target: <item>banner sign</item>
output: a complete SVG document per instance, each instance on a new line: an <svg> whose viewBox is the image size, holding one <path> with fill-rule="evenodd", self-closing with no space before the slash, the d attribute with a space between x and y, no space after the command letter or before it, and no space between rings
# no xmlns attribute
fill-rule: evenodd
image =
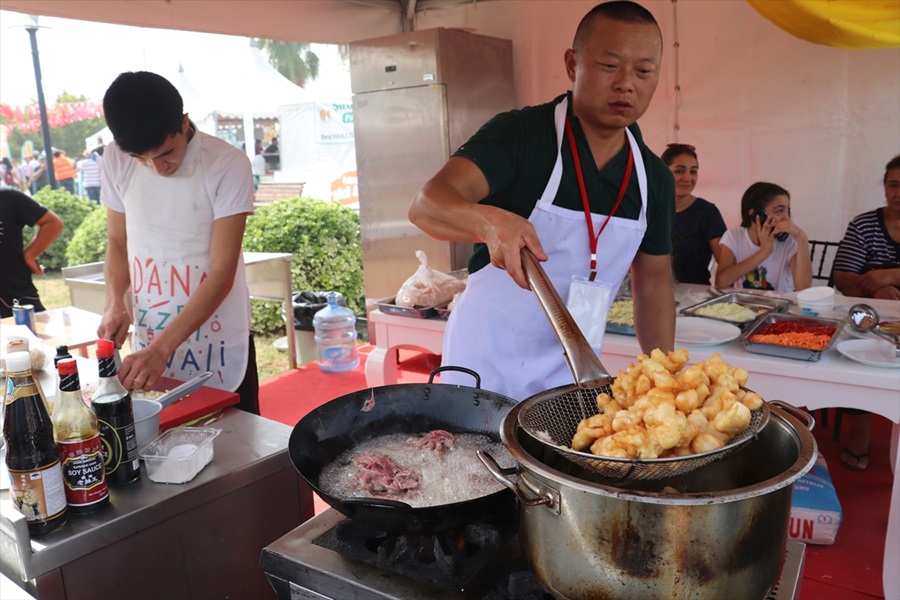
<svg viewBox="0 0 900 600"><path fill-rule="evenodd" d="M98 102L68 102L47 106L47 115L50 128L56 128L73 123L103 116L102 104ZM11 130L18 130L26 134L41 130L41 125L39 105L34 103L24 107L12 106L0 103L0 114L8 120L6 126Z"/></svg>
<svg viewBox="0 0 900 600"><path fill-rule="evenodd" d="M352 101L348 99L331 102L316 102L315 118L316 122L315 134L317 143L325 144L344 143L354 143Z"/></svg>

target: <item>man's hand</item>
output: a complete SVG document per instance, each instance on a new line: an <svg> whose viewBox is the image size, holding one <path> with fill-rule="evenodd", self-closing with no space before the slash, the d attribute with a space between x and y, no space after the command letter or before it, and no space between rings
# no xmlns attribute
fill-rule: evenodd
<svg viewBox="0 0 900 600"><path fill-rule="evenodd" d="M546 261L547 257L543 249L532 224L526 219L514 213L499 209L494 209L487 226L484 237L491 257L491 264L498 268L506 270L509 276L523 289L530 290L521 260L521 249L528 247L539 261Z"/></svg>
<svg viewBox="0 0 900 600"><path fill-rule="evenodd" d="M44 275L44 268L37 263L37 256L32 255L26 252L24 255L24 261L26 265L29 269L32 274L37 275Z"/></svg>
<svg viewBox="0 0 900 600"><path fill-rule="evenodd" d="M124 387L129 390L150 390L165 370L168 357L163 355L151 345L146 348L125 357L119 370L118 376Z"/></svg>
<svg viewBox="0 0 900 600"><path fill-rule="evenodd" d="M131 323L131 317L125 309L120 305L116 306L107 306L104 312L97 333L99 339L110 339L114 341L116 348L121 348L127 336L129 327Z"/></svg>

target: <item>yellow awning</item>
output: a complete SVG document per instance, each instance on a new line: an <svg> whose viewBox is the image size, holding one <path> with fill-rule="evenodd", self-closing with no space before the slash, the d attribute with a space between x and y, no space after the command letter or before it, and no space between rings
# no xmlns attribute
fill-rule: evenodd
<svg viewBox="0 0 900 600"><path fill-rule="evenodd" d="M778 27L799 38L813 43L849 49L900 47L900 0L746 0L756 11Z"/></svg>

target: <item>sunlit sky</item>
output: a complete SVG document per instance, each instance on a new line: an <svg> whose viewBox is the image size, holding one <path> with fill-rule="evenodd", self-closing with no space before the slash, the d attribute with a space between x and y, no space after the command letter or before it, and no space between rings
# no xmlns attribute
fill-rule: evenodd
<svg viewBox="0 0 900 600"><path fill-rule="evenodd" d="M64 91L74 95L84 95L89 100L99 102L108 86L118 74L125 71L148 70L163 74L174 73L180 63L215 57L218 52L226 54L237 46L246 47L251 41L246 37L124 26L39 16L37 38L44 95L49 105ZM0 12L0 102L20 107L37 100L37 91L29 36L23 25L32 22L28 16L8 11ZM323 59L323 68L327 63L328 46L314 45L314 49ZM319 76L323 84L327 77Z"/></svg>

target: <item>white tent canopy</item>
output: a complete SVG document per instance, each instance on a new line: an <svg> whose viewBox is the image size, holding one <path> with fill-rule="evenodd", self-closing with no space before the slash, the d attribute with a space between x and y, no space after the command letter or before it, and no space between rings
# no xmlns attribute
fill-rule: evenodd
<svg viewBox="0 0 900 600"><path fill-rule="evenodd" d="M665 39L661 82L648 113L639 121L647 141L658 154L670 142L690 143L698 147L701 167L697 193L718 205L730 226L738 223L741 193L756 180L774 181L791 191L794 216L812 239L839 240L850 217L885 203L881 180L885 163L900 150L900 123L897 100L900 95L900 53L897 49L851 50L818 45L796 38L770 23L746 3L703 0L642 0L659 22ZM561 60L580 18L599 1L499 0L460 3L453 0L310 0L302 2L258 1L118 0L2 0L3 8L30 13L129 24L315 42L338 43L401 32L412 11L415 28L454 27L512 40L516 97L519 107L543 102L571 87Z"/></svg>

